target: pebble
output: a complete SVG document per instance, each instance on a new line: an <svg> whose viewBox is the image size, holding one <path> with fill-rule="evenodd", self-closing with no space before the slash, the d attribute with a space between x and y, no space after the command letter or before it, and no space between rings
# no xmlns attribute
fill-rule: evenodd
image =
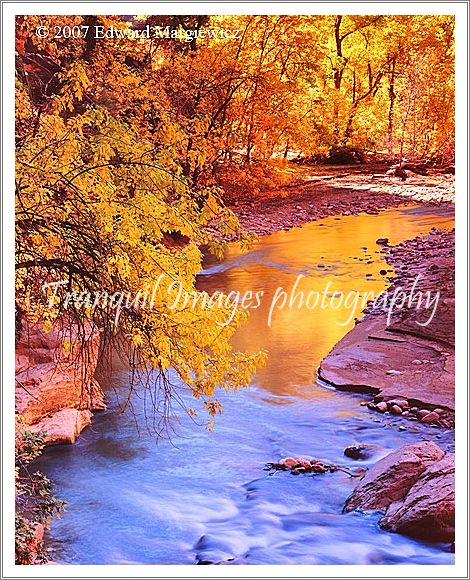
<svg viewBox="0 0 470 580"><path fill-rule="evenodd" d="M386 373L388 375L395 376L404 374L403 373L403 372L393 369L389 369L391 370L387 370Z"/></svg>
<svg viewBox="0 0 470 580"><path fill-rule="evenodd" d="M377 402L376 409L379 411L383 413L386 411L387 411L387 403L386 403L383 401L378 403Z"/></svg>
<svg viewBox="0 0 470 580"><path fill-rule="evenodd" d="M420 365L424 363L422 361L418 359L415 359L411 361L411 364L416 365Z"/></svg>
<svg viewBox="0 0 470 580"><path fill-rule="evenodd" d="M310 469L311 463L310 461L304 458L300 458L296 460L296 466L294 466L298 469L302 468L303 469Z"/></svg>
<svg viewBox="0 0 470 580"><path fill-rule="evenodd" d="M409 404L407 400L403 399L393 399L388 401L388 405L391 406L396 405L402 408L403 409L409 409Z"/></svg>
<svg viewBox="0 0 470 580"><path fill-rule="evenodd" d="M278 464L289 469L291 469L297 464L297 460L291 457L286 457L288 458L281 459Z"/></svg>
<svg viewBox="0 0 470 580"><path fill-rule="evenodd" d="M312 470L316 473L325 473L326 471L326 469L324 465L320 464L315 464L313 465L312 466Z"/></svg>
<svg viewBox="0 0 470 580"><path fill-rule="evenodd" d="M426 423L432 423L440 419L438 414L434 412L430 412L421 418L421 422Z"/></svg>
<svg viewBox="0 0 470 580"><path fill-rule="evenodd" d="M421 410L417 410L416 414L417 416L420 420L424 417L430 413L429 410L423 409L419 409Z"/></svg>
<svg viewBox="0 0 470 580"><path fill-rule="evenodd" d="M400 406L396 405L392 405L391 408L392 413L397 415L401 415L402 413L402 408Z"/></svg>

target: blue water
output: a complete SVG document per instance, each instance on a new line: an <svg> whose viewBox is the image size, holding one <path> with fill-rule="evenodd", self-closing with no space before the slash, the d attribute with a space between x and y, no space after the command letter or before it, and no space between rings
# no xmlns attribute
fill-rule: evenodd
<svg viewBox="0 0 470 580"><path fill-rule="evenodd" d="M315 372L320 360L347 329L333 324L332 313L279 312L270 328L265 327L265 309L254 313L235 338L235 347L248 349L269 348L269 361L248 389L219 396L225 407L212 432L205 430L182 412L170 422L171 438L156 442L154 434L146 428L143 387L133 396L133 411L119 412L118 404L128 393L128 372L117 366L107 379L110 386L108 411L96 414L92 427L83 432L75 446L48 448L38 464L56 483L56 495L68 502L66 513L53 523L49 538L54 562L77 564L192 564L203 562L242 564L451 564L455 558L446 545L430 544L380 530L377 513L342 513L342 506L358 481L343 472L294 476L289 473L263 471L265 464L289 455L316 458L342 465L353 471L372 464L393 448L423 439L433 439L446 450L453 447L453 433L388 415L377 414L360 405L364 396L330 390L316 381ZM232 248L222 265L209 264L200 283L205 289L269 288L280 283L287 285L299 270L307 272L310 284L324 283L325 272L312 267L320 261L335 266L344 288L362 286L366 269L372 271L377 289L387 284L375 274L384 264L374 244L377 237L389 237L392 243L421 234L436 226L452 227L452 217L432 208L418 211L390 210L377 216L351 216L338 221L328 220L262 238L250 252L243 254ZM344 447L360 442L377 446L370 460L355 461L343 456ZM182 384L179 393L184 403L194 406ZM350 267L363 259L365 267ZM364 260L365 246L371 259Z"/></svg>

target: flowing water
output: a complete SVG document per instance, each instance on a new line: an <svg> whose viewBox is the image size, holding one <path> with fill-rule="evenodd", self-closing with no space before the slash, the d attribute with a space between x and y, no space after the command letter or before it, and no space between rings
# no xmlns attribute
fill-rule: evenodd
<svg viewBox="0 0 470 580"><path fill-rule="evenodd" d="M288 455L318 458L353 470L371 465L390 450L423 439L435 439L445 450L453 446L453 433L370 411L360 404L364 396L336 391L316 382L316 368L335 343L354 325L353 315L360 315L360 303L355 313L338 300L352 291L380 293L388 284L386 277L393 274L383 260L375 239L386 236L392 244L427 232L433 227L453 228L453 216L441 208L408 207L384 211L377 215L362 215L327 219L263 237L246 253L231 246L223 263L208 262L199 278L199 286L208 291L263 292L258 309L252 309L248 322L234 335L234 347L248 351L267 349L269 358L248 389L220 396L225 408L211 433L183 416L174 426L175 435L159 442L142 426L145 402L138 394L133 398L134 414L118 411L115 395L111 390L108 410L95 416L93 426L85 431L74 446L47 449L38 465L56 482L56 495L68 501L67 512L51 526L50 541L55 562L81 564L187 564L228 561L235 564L453 564L453 556L448 546L421 542L379 529L377 513L341 513L344 502L358 481L343 472L294 476L289 473L263 471L264 464ZM355 461L343 456L344 447L359 443L376 445L376 455L368 460ZM110 379L118 396L127 394L128 372L117 367ZM325 299L314 307L315 291ZM311 295L310 302L299 307L300 301ZM135 419L142 427L137 433ZM186 403L193 404L183 392Z"/></svg>

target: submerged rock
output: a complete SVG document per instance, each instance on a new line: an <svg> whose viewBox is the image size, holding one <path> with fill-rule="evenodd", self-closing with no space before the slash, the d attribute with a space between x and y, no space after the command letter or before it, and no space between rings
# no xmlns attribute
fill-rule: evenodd
<svg viewBox="0 0 470 580"><path fill-rule="evenodd" d="M377 447L373 445L363 444L357 444L359 445L354 445L347 447L344 451L344 455L349 458L358 460L359 459L366 459L372 457L377 450Z"/></svg>
<svg viewBox="0 0 470 580"><path fill-rule="evenodd" d="M387 238L379 238L376 240L376 244L381 245L388 245L389 241L389 239Z"/></svg>
<svg viewBox="0 0 470 580"><path fill-rule="evenodd" d="M307 473L322 474L329 472L342 471L346 473L351 477L358 477L363 475L364 470L360 468L357 469L353 472L339 465L331 464L325 462L317 459L312 459L310 460L302 457L298 458L287 457L275 462L266 463L265 469L270 471L273 470L286 470L291 472L291 474L295 475Z"/></svg>

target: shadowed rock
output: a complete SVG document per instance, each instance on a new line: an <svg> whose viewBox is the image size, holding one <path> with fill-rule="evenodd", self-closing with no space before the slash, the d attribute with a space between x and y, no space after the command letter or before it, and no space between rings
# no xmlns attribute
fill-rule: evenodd
<svg viewBox="0 0 470 580"><path fill-rule="evenodd" d="M385 517L380 520L380 524L384 529L430 540L439 541L453 541L455 534L455 455L449 453L433 464L422 474L411 488L403 501L392 504L387 511Z"/></svg>

